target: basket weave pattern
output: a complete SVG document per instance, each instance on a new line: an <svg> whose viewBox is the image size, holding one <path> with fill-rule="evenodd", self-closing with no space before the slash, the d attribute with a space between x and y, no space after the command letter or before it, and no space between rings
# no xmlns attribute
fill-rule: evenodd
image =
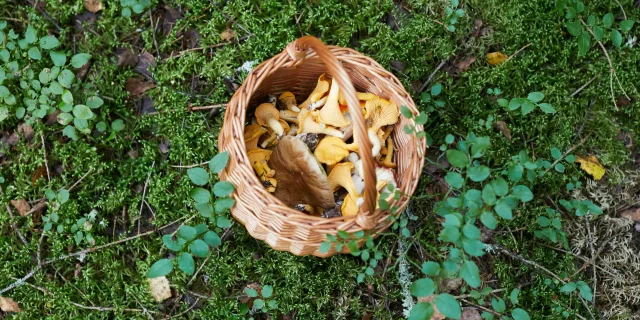
<svg viewBox="0 0 640 320"><path fill-rule="evenodd" d="M375 168L371 154L362 156L365 175L365 199L369 200L361 207L357 217L324 218L307 215L286 206L282 202L266 191L249 162L243 137L247 113L252 114L254 108L271 94L278 95L285 91L293 92L298 101L303 101L313 89L320 75L325 72L338 82L351 110L352 106L360 107L354 91L370 92L392 101L399 106L406 106L416 114L417 110L411 98L397 78L373 60L351 49L333 46L326 46L318 39L307 36L290 43L283 52L264 62L252 70L230 101L227 107L218 147L220 151L228 151L230 155L229 165L220 174L221 180L230 181L237 187L233 195L236 203L231 212L234 218L244 225L253 238L266 241L275 250L288 251L296 255L313 255L324 258L337 253L333 246L329 252L319 253L319 246L326 238L326 234L336 234L339 229L351 233L367 229L376 234L382 232L392 223L389 212L375 209ZM403 194L411 195L416 188L424 161L425 140L404 132L403 127L408 124L416 124L401 116L391 136L396 147L395 154L398 188ZM361 146L361 150L371 150L362 116L352 112L354 128L354 139ZM390 200L390 206L396 206L401 210L408 204L408 198L404 196L399 200ZM347 253L349 249L345 245L342 253ZM423 130L420 125L415 130Z"/></svg>

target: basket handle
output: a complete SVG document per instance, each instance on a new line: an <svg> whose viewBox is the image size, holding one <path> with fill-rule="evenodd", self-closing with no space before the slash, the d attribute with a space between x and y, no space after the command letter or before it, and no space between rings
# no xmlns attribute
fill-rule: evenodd
<svg viewBox="0 0 640 320"><path fill-rule="evenodd" d="M287 53L296 61L301 61L306 55L308 49L313 50L326 66L334 81L337 81L339 88L343 91L351 117L353 124L353 130L354 140L360 148L360 155L363 164L364 180L364 195L365 201L361 206L356 218L356 222L362 229L369 230L374 228L377 224L377 219L375 215L377 193L376 187L375 164L371 151L372 147L368 137L367 130L355 89L351 80L347 73L340 63L325 44L317 38L312 36L303 36L288 44L286 48Z"/></svg>

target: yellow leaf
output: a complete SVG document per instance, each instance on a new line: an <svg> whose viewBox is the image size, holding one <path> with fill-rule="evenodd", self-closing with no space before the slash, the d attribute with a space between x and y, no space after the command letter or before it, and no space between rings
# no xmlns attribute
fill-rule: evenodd
<svg viewBox="0 0 640 320"><path fill-rule="evenodd" d="M149 284L149 289L154 300L158 302L161 302L171 297L172 297L171 291L168 279L164 276L159 277L147 279L147 281Z"/></svg>
<svg viewBox="0 0 640 320"><path fill-rule="evenodd" d="M95 13L99 11L103 8L101 0L84 0L84 8L93 13Z"/></svg>
<svg viewBox="0 0 640 320"><path fill-rule="evenodd" d="M0 295L0 310L7 313L15 313L22 312L21 308L19 306L13 299L6 297L1 297Z"/></svg>
<svg viewBox="0 0 640 320"><path fill-rule="evenodd" d="M577 162L581 164L581 169L593 176L594 180L600 180L604 175L606 170L595 156L591 155L584 158L577 155Z"/></svg>
<svg viewBox="0 0 640 320"><path fill-rule="evenodd" d="M233 40L237 35L237 32L233 30L230 28L228 28L220 34L220 37L222 40L229 41Z"/></svg>
<svg viewBox="0 0 640 320"><path fill-rule="evenodd" d="M504 62L508 59L508 56L500 52L493 52L488 54L487 55L487 62L490 64L495 66Z"/></svg>

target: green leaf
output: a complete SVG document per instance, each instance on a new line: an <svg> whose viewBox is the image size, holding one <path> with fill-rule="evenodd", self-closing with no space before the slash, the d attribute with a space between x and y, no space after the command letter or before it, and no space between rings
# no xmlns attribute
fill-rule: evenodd
<svg viewBox="0 0 640 320"><path fill-rule="evenodd" d="M439 263L432 261L427 261L422 264L422 266L421 271L425 274L429 276L433 277L437 276L440 272L441 268Z"/></svg>
<svg viewBox="0 0 640 320"><path fill-rule="evenodd" d="M583 28L580 22L573 21L575 22L567 22L565 25L565 26L570 34L576 37L581 35L583 32Z"/></svg>
<svg viewBox="0 0 640 320"><path fill-rule="evenodd" d="M590 36L589 34L585 32L580 35L577 40L578 42L579 56L584 56L589 51L590 47Z"/></svg>
<svg viewBox="0 0 640 320"><path fill-rule="evenodd" d="M436 96L437 96L441 93L442 89L442 84L438 83L431 87L431 95L435 97Z"/></svg>
<svg viewBox="0 0 640 320"><path fill-rule="evenodd" d="M605 32L603 28L601 27L597 27L597 26L593 28L594 38L599 41L600 41L604 38Z"/></svg>
<svg viewBox="0 0 640 320"><path fill-rule="evenodd" d="M69 191L65 189L61 189L57 194L57 200L62 204L66 203L69 199Z"/></svg>
<svg viewBox="0 0 640 320"><path fill-rule="evenodd" d="M70 91L68 90L64 90L61 96L63 102L67 104L72 104L73 102L73 97Z"/></svg>
<svg viewBox="0 0 640 320"><path fill-rule="evenodd" d="M227 217L223 216L219 216L216 221L216 223L217 227L225 229L231 227L231 222Z"/></svg>
<svg viewBox="0 0 640 320"><path fill-rule="evenodd" d="M495 192L491 184L486 184L483 189L482 192L482 198L485 204L489 205L493 205L495 204L497 200Z"/></svg>
<svg viewBox="0 0 640 320"><path fill-rule="evenodd" d="M529 92L527 99L537 103L538 102L542 101L544 98L544 94L540 92L531 92L530 94Z"/></svg>
<svg viewBox="0 0 640 320"><path fill-rule="evenodd" d="M213 189L214 195L218 197L222 197L230 195L235 189L234 185L230 182L226 181L220 181L215 184Z"/></svg>
<svg viewBox="0 0 640 320"><path fill-rule="evenodd" d="M67 58L65 53L58 51L50 51L49 53L50 57L53 62L55 66L62 66L66 64L66 60Z"/></svg>
<svg viewBox="0 0 640 320"><path fill-rule="evenodd" d="M179 228L177 232L177 236L187 241L190 241L194 239L197 235L197 231L194 227L186 225L184 225Z"/></svg>
<svg viewBox="0 0 640 320"><path fill-rule="evenodd" d="M588 301L592 301L593 297L593 294L591 288L583 281L578 281L577 284L580 294L584 299Z"/></svg>
<svg viewBox="0 0 640 320"><path fill-rule="evenodd" d="M322 242L319 248L319 252L322 253L328 253L331 248L331 242L325 241L323 242Z"/></svg>
<svg viewBox="0 0 640 320"><path fill-rule="evenodd" d="M414 116L411 110L407 107L403 105L402 107L401 105L401 114L406 118L410 119Z"/></svg>
<svg viewBox="0 0 640 320"><path fill-rule="evenodd" d="M503 299L499 298L493 298L491 302L492 306L495 311L499 313L503 313L506 309L506 305Z"/></svg>
<svg viewBox="0 0 640 320"><path fill-rule="evenodd" d="M408 320L430 320L432 317L434 312L432 304L427 302L422 302L415 304L413 308L411 310Z"/></svg>
<svg viewBox="0 0 640 320"><path fill-rule="evenodd" d="M527 187L523 185L518 185L513 188L512 193L511 195L519 199L520 201L525 202L531 201L533 199L533 195L530 189Z"/></svg>
<svg viewBox="0 0 640 320"><path fill-rule="evenodd" d="M235 203L235 199L228 197L224 197L216 199L215 204L215 211L220 214L232 208Z"/></svg>
<svg viewBox="0 0 640 320"><path fill-rule="evenodd" d="M610 12L606 14L605 14L603 18L603 25L608 28L612 26L615 20L614 14Z"/></svg>
<svg viewBox="0 0 640 320"><path fill-rule="evenodd" d="M266 286L263 286L261 291L263 299L264 298L269 298L272 296L273 292L273 287L268 285L264 285Z"/></svg>
<svg viewBox="0 0 640 320"><path fill-rule="evenodd" d="M34 60L40 60L42 57L40 50L36 47L34 46L29 49L27 53L28 53L29 58L33 59Z"/></svg>
<svg viewBox="0 0 640 320"><path fill-rule="evenodd" d="M470 255L475 257L482 256L485 254L484 247L485 249L485 244L481 241L476 239L472 239L466 238L462 240L464 251L468 253Z"/></svg>
<svg viewBox="0 0 640 320"><path fill-rule="evenodd" d="M133 12L137 13L138 14L142 13L144 11L145 7L141 4L137 4L132 7Z"/></svg>
<svg viewBox="0 0 640 320"><path fill-rule="evenodd" d="M173 267L173 262L169 259L161 259L153 264L149 270L147 274L147 278L154 278L164 276L168 274L172 271Z"/></svg>
<svg viewBox="0 0 640 320"><path fill-rule="evenodd" d="M527 99L517 98L513 98L509 101L508 108L510 111L516 110L521 107L521 106L526 100Z"/></svg>
<svg viewBox="0 0 640 320"><path fill-rule="evenodd" d="M83 66L91 59L92 55L87 53L81 53L74 55L71 59L71 64L75 69L80 68Z"/></svg>
<svg viewBox="0 0 640 320"><path fill-rule="evenodd" d="M520 292L520 290L516 288L515 288L511 291L510 296L510 301L515 305L519 303L518 296Z"/></svg>
<svg viewBox="0 0 640 320"><path fill-rule="evenodd" d="M175 252L179 252L182 248L186 242L185 240L181 238L177 238L176 242L173 240L171 235L167 234L162 237L164 245L170 250Z"/></svg>
<svg viewBox="0 0 640 320"><path fill-rule="evenodd" d="M447 134L445 138L445 142L446 144L450 144L454 142L455 138L453 135L449 134Z"/></svg>
<svg viewBox="0 0 640 320"><path fill-rule="evenodd" d="M191 181L195 184L199 186L202 186L207 184L209 180L209 175L207 171L199 167L194 167L196 168L191 168L187 170L187 174Z"/></svg>
<svg viewBox="0 0 640 320"><path fill-rule="evenodd" d="M221 245L221 239L216 232L212 231L207 231L204 236L203 239L205 243L214 248L220 245Z"/></svg>
<svg viewBox="0 0 640 320"><path fill-rule="evenodd" d="M208 190L198 187L191 189L189 193L192 199L193 198L194 199L196 203L208 203L210 199L210 193Z"/></svg>
<svg viewBox="0 0 640 320"><path fill-rule="evenodd" d="M485 180L490 174L490 170L488 167L484 166L480 165L482 166L470 167L468 170L467 174L470 179L475 182L480 182Z"/></svg>
<svg viewBox="0 0 640 320"><path fill-rule="evenodd" d="M460 230L456 227L446 227L444 228L443 228L440 234L440 238L442 241L449 242L455 242L459 239L460 235Z"/></svg>
<svg viewBox="0 0 640 320"><path fill-rule="evenodd" d="M624 20L620 22L619 26L621 31L623 32L627 32L631 30L634 24L634 20Z"/></svg>
<svg viewBox="0 0 640 320"><path fill-rule="evenodd" d="M535 110L535 105L532 101L528 100L525 100L522 105L521 110L522 115L526 115Z"/></svg>
<svg viewBox="0 0 640 320"><path fill-rule="evenodd" d="M473 158L477 158L481 157L484 153L490 146L490 138L486 136L482 136L484 137L476 137L472 144L471 150L471 154Z"/></svg>
<svg viewBox="0 0 640 320"><path fill-rule="evenodd" d="M123 121L124 120L119 119L115 120L111 123L111 127L113 131L118 132L123 130L125 126L125 125Z"/></svg>
<svg viewBox="0 0 640 320"><path fill-rule="evenodd" d="M461 151L457 150L447 150L446 153L446 157L450 164L458 168L465 168L469 163L469 159L467 155Z"/></svg>
<svg viewBox="0 0 640 320"><path fill-rule="evenodd" d="M77 118L85 120L91 119L94 115L90 108L84 105L75 105L73 109L73 115Z"/></svg>
<svg viewBox="0 0 640 320"><path fill-rule="evenodd" d="M185 274L189 275L193 275L195 271L195 262L191 254L185 252L181 252L183 253L180 253L177 259L179 269L183 271Z"/></svg>
<svg viewBox="0 0 640 320"><path fill-rule="evenodd" d="M7 107L0 107L0 122L4 120L8 117L9 111Z"/></svg>
<svg viewBox="0 0 640 320"><path fill-rule="evenodd" d="M24 35L25 37L25 39L29 44L34 43L38 40L36 31L30 24L25 31Z"/></svg>
<svg viewBox="0 0 640 320"><path fill-rule="evenodd" d="M460 189L464 183L464 179L459 173L455 172L448 172L445 176L445 180L449 186L450 186L455 189Z"/></svg>
<svg viewBox="0 0 640 320"><path fill-rule="evenodd" d="M225 151L225 152L220 153L215 156L210 160L209 165L210 170L215 173L218 173L223 170L226 166L228 162L229 158L229 152Z"/></svg>
<svg viewBox="0 0 640 320"><path fill-rule="evenodd" d="M197 239L190 245L190 250L195 256L203 258L207 256L209 252L209 247L206 242L203 241L203 240Z"/></svg>
<svg viewBox="0 0 640 320"><path fill-rule="evenodd" d="M461 315L461 309L459 304L452 295L444 293L436 296L436 307L445 317L456 319L460 319Z"/></svg>
<svg viewBox="0 0 640 320"><path fill-rule="evenodd" d="M556 113L556 111L554 107L551 104L547 103L542 103L538 104L538 106L544 113L551 114Z"/></svg>
<svg viewBox="0 0 640 320"><path fill-rule="evenodd" d="M470 260L466 260L462 265L460 271L460 275L467 284L473 288L477 288L480 286L481 282L479 270L476 264Z"/></svg>
<svg viewBox="0 0 640 320"><path fill-rule="evenodd" d="M66 69L62 70L64 71L61 71L57 78L59 83L64 87L66 88L70 88L71 84L72 84L75 77L75 76L70 70Z"/></svg>
<svg viewBox="0 0 640 320"><path fill-rule="evenodd" d="M577 286L576 283L572 282L568 282L560 288L560 290L561 292L569 294L575 290L576 290Z"/></svg>
<svg viewBox="0 0 640 320"><path fill-rule="evenodd" d="M86 104L89 108L94 109L98 108L104 104L104 102L100 97L96 96L92 96L87 99Z"/></svg>
<svg viewBox="0 0 640 320"><path fill-rule="evenodd" d="M63 135L73 140L73 141L77 141L78 139L77 133L76 132L75 127L68 125L63 129Z"/></svg>
<svg viewBox="0 0 640 320"><path fill-rule="evenodd" d="M506 201L500 199L494 208L495 212L501 217L507 220L509 220L513 219L512 210L510 206L508 205Z"/></svg>
<svg viewBox="0 0 640 320"><path fill-rule="evenodd" d="M488 211L484 211L480 216L480 219L483 224L484 225L488 228L492 230L496 228L497 224L497 220L496 219L492 213Z"/></svg>
<svg viewBox="0 0 640 320"><path fill-rule="evenodd" d="M427 278L423 278L415 281L411 284L410 289L411 295L418 297L427 297L431 295L435 292L435 286L433 280Z"/></svg>
<svg viewBox="0 0 640 320"><path fill-rule="evenodd" d="M610 38L612 42L615 46L619 48L621 46L622 42L622 37L621 33L617 30L612 30L610 33Z"/></svg>
<svg viewBox="0 0 640 320"><path fill-rule="evenodd" d="M59 40L54 36L46 36L41 38L40 39L40 48L48 50L53 49L59 46L60 44Z"/></svg>
<svg viewBox="0 0 640 320"><path fill-rule="evenodd" d="M520 308L516 308L512 310L511 314L514 320L530 320L530 317L528 313L524 310Z"/></svg>
<svg viewBox="0 0 640 320"><path fill-rule="evenodd" d="M465 225L464 225L462 230L465 237L472 239L480 239L481 231L475 225L471 224L467 224Z"/></svg>
<svg viewBox="0 0 640 320"><path fill-rule="evenodd" d="M557 163L554 168L557 172L563 173L565 170L565 168L563 164L559 163Z"/></svg>
<svg viewBox="0 0 640 320"><path fill-rule="evenodd" d="M244 291L247 296L253 298L258 297L258 294L256 290L252 288L245 288L245 290Z"/></svg>
<svg viewBox="0 0 640 320"><path fill-rule="evenodd" d="M52 81L50 84L49 88L51 92L52 93L56 95L62 95L64 92L65 91L60 84L56 81Z"/></svg>
<svg viewBox="0 0 640 320"><path fill-rule="evenodd" d="M131 15L131 9L127 7L126 7L121 10L121 15L124 17L130 17Z"/></svg>
<svg viewBox="0 0 640 320"><path fill-rule="evenodd" d="M509 189L508 184L503 178L499 178L494 180L490 183L496 195L501 197L505 196L508 192Z"/></svg>
<svg viewBox="0 0 640 320"><path fill-rule="evenodd" d="M507 107L509 105L509 101L503 98L497 100L499 106L502 107Z"/></svg>

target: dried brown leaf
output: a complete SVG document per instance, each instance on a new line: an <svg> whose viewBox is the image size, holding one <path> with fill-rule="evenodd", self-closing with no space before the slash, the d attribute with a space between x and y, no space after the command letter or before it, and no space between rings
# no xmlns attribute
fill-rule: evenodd
<svg viewBox="0 0 640 320"><path fill-rule="evenodd" d="M73 21L74 27L77 31L82 32L84 32L84 24L88 25L92 25L96 23L97 22L97 18L96 14L88 11L85 11L80 14L73 17Z"/></svg>
<svg viewBox="0 0 640 320"><path fill-rule="evenodd" d="M38 179L39 179L45 175L46 171L46 167L44 166L41 166L37 167L33 174L31 178L32 186L35 186Z"/></svg>
<svg viewBox="0 0 640 320"><path fill-rule="evenodd" d="M149 78L153 78L149 69L155 67L155 64L156 65L154 56L148 52L142 52L138 57L138 61L135 68L137 72Z"/></svg>
<svg viewBox="0 0 640 320"><path fill-rule="evenodd" d="M227 41L231 41L233 39L237 36L237 32L230 28L228 28L220 34L220 38L223 40Z"/></svg>
<svg viewBox="0 0 640 320"><path fill-rule="evenodd" d="M18 133L19 133L24 137L26 141L31 141L34 135L34 130L32 126L26 124L26 123L22 123L18 125Z"/></svg>
<svg viewBox="0 0 640 320"><path fill-rule="evenodd" d="M629 218L634 221L639 222L640 222L640 207L633 207L635 208L630 208L625 210L621 212L620 217L623 218Z"/></svg>
<svg viewBox="0 0 640 320"><path fill-rule="evenodd" d="M508 127L505 121L497 121L493 123L494 128L495 128L501 132L502 132L505 137L509 140L512 140L511 131Z"/></svg>
<svg viewBox="0 0 640 320"><path fill-rule="evenodd" d="M171 291L168 279L164 276L159 277L146 279L149 285L149 289L153 298L157 302L161 302L167 299L172 297Z"/></svg>
<svg viewBox="0 0 640 320"><path fill-rule="evenodd" d="M169 34L174 26L175 26L177 20L182 18L182 13L178 10L174 9L167 5L165 5L164 8L164 13L162 25L163 32L166 34Z"/></svg>
<svg viewBox="0 0 640 320"><path fill-rule="evenodd" d="M479 312L476 308L468 307L467 308L463 308L461 319L462 320L482 320L482 318Z"/></svg>
<svg viewBox="0 0 640 320"><path fill-rule="evenodd" d="M467 71L470 67L477 59L476 57L466 57L455 64L456 68L460 71L458 72L463 72Z"/></svg>
<svg viewBox="0 0 640 320"><path fill-rule="evenodd" d="M22 312L22 311L18 304L13 299L6 297L4 297L0 296L0 310L7 313L17 313Z"/></svg>
<svg viewBox="0 0 640 320"><path fill-rule="evenodd" d="M138 62L138 55L128 48L121 48L116 50L115 55L116 53L117 59L116 66L129 66L131 67L135 66Z"/></svg>
<svg viewBox="0 0 640 320"><path fill-rule="evenodd" d="M17 200L12 200L10 201L20 215L20 216L24 216L29 212L31 208L27 201L24 199L21 199Z"/></svg>
<svg viewBox="0 0 640 320"><path fill-rule="evenodd" d="M150 89L157 87L154 83L150 82L148 82L140 78L129 78L126 83L125 85L125 89L132 95L130 96L138 96Z"/></svg>
<svg viewBox="0 0 640 320"><path fill-rule="evenodd" d="M85 9L93 13L95 13L103 9L102 2L101 0L84 0L84 5Z"/></svg>

